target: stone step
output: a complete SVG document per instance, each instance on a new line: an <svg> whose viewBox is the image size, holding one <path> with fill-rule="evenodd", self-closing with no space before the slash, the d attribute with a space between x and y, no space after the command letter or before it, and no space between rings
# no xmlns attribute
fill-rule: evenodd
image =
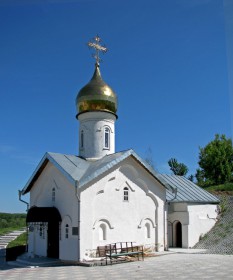
<svg viewBox="0 0 233 280"><path fill-rule="evenodd" d="M7 240L6 241L15 239L17 237L13 237L9 238L0 238L0 242L1 241L5 240L3 241Z"/></svg>
<svg viewBox="0 0 233 280"><path fill-rule="evenodd" d="M16 266L17 267L29 267L27 265L17 261L8 261L7 264L14 267Z"/></svg>

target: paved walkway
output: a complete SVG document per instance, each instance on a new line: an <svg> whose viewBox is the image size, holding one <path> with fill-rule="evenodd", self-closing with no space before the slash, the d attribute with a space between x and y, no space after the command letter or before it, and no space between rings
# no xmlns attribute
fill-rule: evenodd
<svg viewBox="0 0 233 280"><path fill-rule="evenodd" d="M4 265L5 267L5 262L6 248L9 242L13 241L15 239L20 235L25 232L25 229L21 229L23 230L16 230L4 235L0 235L0 270Z"/></svg>
<svg viewBox="0 0 233 280"><path fill-rule="evenodd" d="M139 261L128 263L123 263L114 265L89 267L75 266L38 267L37 266L29 267L13 267L6 264L0 268L0 280L15 280L48 279L52 280L77 279L81 280L92 279L122 279L193 279L233 279L233 255L222 255L192 254L179 252L156 257L146 258L145 261Z"/></svg>
<svg viewBox="0 0 233 280"><path fill-rule="evenodd" d="M21 230L16 230L4 235L0 235L0 249L5 247L9 244L8 243L15 239L20 235L26 231L23 229Z"/></svg>

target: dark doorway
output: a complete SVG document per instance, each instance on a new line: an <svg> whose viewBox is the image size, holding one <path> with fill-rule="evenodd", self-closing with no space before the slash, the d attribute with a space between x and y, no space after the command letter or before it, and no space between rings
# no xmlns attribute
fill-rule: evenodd
<svg viewBox="0 0 233 280"><path fill-rule="evenodd" d="M176 247L182 248L182 224L179 222L177 222L175 226L176 228Z"/></svg>
<svg viewBox="0 0 233 280"><path fill-rule="evenodd" d="M27 214L27 216L26 221L28 226L30 225L34 225L43 224L47 223L48 227L47 236L47 257L54 258L59 258L59 226L61 222L61 217L59 212L57 208L53 207L37 207L33 206L35 207L30 208Z"/></svg>
<svg viewBox="0 0 233 280"><path fill-rule="evenodd" d="M59 222L55 221L53 221L48 223L48 239L47 256L50 258L59 258Z"/></svg>

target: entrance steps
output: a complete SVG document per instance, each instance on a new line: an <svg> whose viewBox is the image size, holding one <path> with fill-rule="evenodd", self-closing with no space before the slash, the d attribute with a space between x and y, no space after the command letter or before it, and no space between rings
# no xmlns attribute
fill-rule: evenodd
<svg viewBox="0 0 233 280"><path fill-rule="evenodd" d="M44 257L34 256L36 257L31 257L27 254L29 253L24 253L16 259L16 261L7 262L9 263L7 264L15 266L13 265L24 267L30 267L47 266L51 266L64 265L64 264L61 260L57 259L50 258Z"/></svg>

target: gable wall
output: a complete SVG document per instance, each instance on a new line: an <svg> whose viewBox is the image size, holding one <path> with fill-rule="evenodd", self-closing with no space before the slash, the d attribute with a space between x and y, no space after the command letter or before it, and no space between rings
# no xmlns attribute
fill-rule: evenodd
<svg viewBox="0 0 233 280"><path fill-rule="evenodd" d="M60 239L59 243L60 251L60 259L67 260L77 260L78 251L77 244L78 236L72 236L72 227L78 227L78 202L75 193L75 188L59 171L54 165L49 162L35 183L30 192L30 207L34 206L41 207L56 207L60 213L62 220L60 234ZM43 256L47 256L47 230L44 231L44 238L41 238L39 234L39 227L32 232L29 236L29 253L38 255ZM68 223L69 227L69 239L65 238L65 227ZM55 201L52 201L52 189L55 188Z"/></svg>
<svg viewBox="0 0 233 280"><path fill-rule="evenodd" d="M133 241L139 244L153 244L159 250L164 250L164 211L165 189L135 161L131 158L126 160L109 173L107 176L95 181L93 185L86 188L81 192L81 223L80 227L81 249L81 258L85 258L91 250L96 249L98 246L116 242L127 241ZM106 240L100 240L99 232L101 224L106 227ZM123 201L124 186L129 189L129 201ZM150 230L150 238L146 237L145 224L149 224Z"/></svg>

